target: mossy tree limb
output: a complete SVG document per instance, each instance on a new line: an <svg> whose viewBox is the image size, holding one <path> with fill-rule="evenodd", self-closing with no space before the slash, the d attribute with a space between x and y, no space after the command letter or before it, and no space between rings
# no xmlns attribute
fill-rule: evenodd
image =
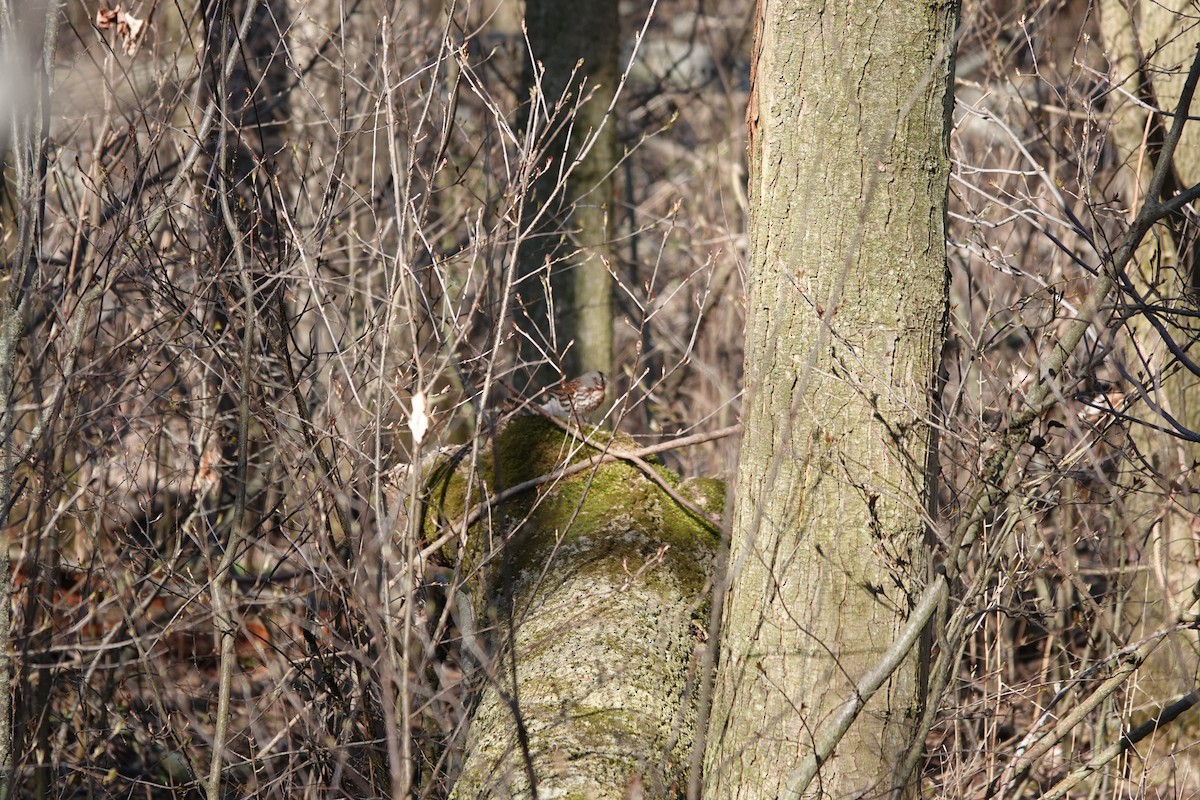
<svg viewBox="0 0 1200 800"><path fill-rule="evenodd" d="M696 632L704 627L706 591L718 540L717 531L685 510L631 464L607 463L504 503L490 525L474 524L460 556L466 573L480 575L478 584L468 587L479 624L463 633L486 641L491 655L480 670L481 694L468 739L463 768L454 797L527 797L532 776L540 794L621 798L630 786L641 785L651 796L662 796L684 785L684 773L695 733ZM608 444L607 438L586 446L542 418L518 418L499 435L494 450L481 460L477 474L490 493L586 457ZM714 481L679 483L677 477L660 467L660 474L695 505L719 513L725 489ZM439 511L453 517L467 507L465 466L443 478Z"/></svg>

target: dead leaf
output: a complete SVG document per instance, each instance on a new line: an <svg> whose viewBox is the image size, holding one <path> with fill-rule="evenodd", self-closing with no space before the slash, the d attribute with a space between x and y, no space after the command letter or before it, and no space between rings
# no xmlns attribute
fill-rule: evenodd
<svg viewBox="0 0 1200 800"><path fill-rule="evenodd" d="M122 5L118 4L115 8L100 7L97 12L95 24L99 30L107 30L116 25L117 33L123 42L122 48L126 55L133 56L137 51L145 26L145 20L134 17L124 10Z"/></svg>

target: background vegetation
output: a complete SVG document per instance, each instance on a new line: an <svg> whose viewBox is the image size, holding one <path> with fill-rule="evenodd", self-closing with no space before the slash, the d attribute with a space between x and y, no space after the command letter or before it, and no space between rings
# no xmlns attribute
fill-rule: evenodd
<svg viewBox="0 0 1200 800"><path fill-rule="evenodd" d="M530 374L555 374L579 344L529 319L553 283L518 262L540 231L527 197L570 176L547 171L562 134L592 94L583 78L561 94L529 92L528 46L515 4L145 2L125 8L88 3L3 3L1 246L5 263L0 369L6 449L2 491L11 574L12 792L37 796L217 794L214 781L238 796L443 796L459 766L471 674L452 607L477 576L422 534L422 488L427 469L451 453L473 466L504 402L540 391ZM1194 796L1200 787L1188 714L1138 740L1123 734L1167 708L1183 713L1195 701L1196 419L1194 215L1188 206L1149 236L1126 280L1077 352L976 541L969 542L956 596L963 635L921 759L920 792L931 797L1040 796L1073 775L1092 796ZM1149 15L1135 15L1133 46L1119 39L1121 9L1067 2L970 2L962 8L951 153L950 316L938 432L939 494L929 524L941 560L1011 412L1020 407L1137 209L1179 91L1153 81L1187 71L1197 36L1195 11L1180 7L1150 35ZM747 219L745 118L754 20L743 3L621 4L622 75L610 115L618 157L612 198L584 194L578 202L606 208L615 311L608 425L643 445L731 429L740 418ZM738 438L725 434L661 455L682 476L731 477ZM1200 178L1180 165L1176 189Z"/></svg>

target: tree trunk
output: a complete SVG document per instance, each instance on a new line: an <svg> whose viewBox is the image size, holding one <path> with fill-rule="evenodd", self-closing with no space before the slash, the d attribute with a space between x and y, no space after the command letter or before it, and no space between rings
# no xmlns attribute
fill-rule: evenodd
<svg viewBox="0 0 1200 800"><path fill-rule="evenodd" d="M716 529L693 516L630 464L609 462L506 500L497 530L515 529L502 539L479 523L471 529L463 573L488 576L476 585L474 603L458 602L456 616L465 654L479 668L482 694L468 737L463 767L453 797L531 797L531 781L542 797L626 798L635 788L649 797L671 796L683 785L696 724L694 649L707 616L704 585L710 576L717 542ZM485 479L496 477L498 489L554 472L565 460L575 464L608 445L583 446L539 417L514 420L497 440L498 466L483 462L478 473ZM725 489L716 481L698 481L677 487L690 502L719 516ZM450 481L438 507L452 517L463 512L463 471ZM670 484L678 479L661 470Z"/></svg>
<svg viewBox="0 0 1200 800"><path fill-rule="evenodd" d="M525 16L534 63L528 80L534 95L529 117L546 138L536 159L547 166L532 188L525 210L525 223L533 222L522 250L522 282L517 291L530 316L529 334L535 342L522 342L525 359L562 356L561 367L570 377L593 369L612 373L613 288L608 266L611 261L612 174L617 162L615 121L605 119L614 98L618 77L618 12L615 0L565 4L562 0L529 0ZM547 298L543 279L549 268L551 298ZM543 373L543 382L549 382L552 371Z"/></svg>
<svg viewBox="0 0 1200 800"><path fill-rule="evenodd" d="M52 1L23 3L0 2L0 68L11 75L24 75L27 83L0 112L0 126L5 130L0 140L0 184L6 183L9 166L15 175L14 185L0 187L0 201L10 192L11 207L15 208L16 245L5 245L6 281L0 292L0 530L7 532L0 541L0 750L0 800L6 800L13 793L16 762L20 752L14 740L13 635L11 610L14 604L10 558L15 528L9 525L14 498L14 480L19 466L18 451L28 440L18 436L18 403L24 394L16 385L19 355L35 305L44 258L43 241L49 125L56 47L60 21L60 3ZM52 777L47 766L39 765L34 776L35 791L48 792ZM38 745L46 743L49 729L45 723L37 723L35 735ZM39 689L46 687L49 678L42 673ZM37 751L47 757L47 747Z"/></svg>
<svg viewBox="0 0 1200 800"><path fill-rule="evenodd" d="M861 715L810 787L792 785L791 769L813 750L814 736L891 644L929 573L922 512L929 481L930 416L948 299L945 231L952 38L958 10L955 2L885 4L868 8L797 2L760 2L748 116L751 161L750 288L746 329L746 400L724 625L706 760L705 797L777 797L787 789L842 799L893 791L897 764L912 738L923 698L919 655L912 653Z"/></svg>

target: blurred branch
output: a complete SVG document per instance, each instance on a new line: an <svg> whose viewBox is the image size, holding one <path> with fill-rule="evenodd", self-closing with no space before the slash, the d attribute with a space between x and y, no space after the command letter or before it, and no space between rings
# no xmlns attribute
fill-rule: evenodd
<svg viewBox="0 0 1200 800"><path fill-rule="evenodd" d="M984 465L977 489L965 502L952 539L952 548L947 563L947 575L953 582L965 572L971 551L996 505L1012 491L1012 474L1018 451L1029 441L1034 422L1064 398L1057 388L1067 364L1090 327L1095 324L1110 295L1115 290L1140 243L1155 223L1171 212L1174 200L1160 200L1200 77L1200 52L1198 48L1177 106L1172 127L1164 139L1162 151L1146 194L1146 201L1117 246L1104 260L1107 265L1076 319L1052 345L1052 352L1043 362L1035 384L1024 399L1023 406L1005 426L994 431L995 445ZM1133 674L1142 658L1132 658L1089 699L1038 744L1013 764L1027 767L1052 748L1081 718ZM931 672L930 707L937 707L948 686L961 650L961 643L953 640L963 632L965 617L975 612L965 603L953 613L957 620L943 628L958 633L944 635L938 659ZM906 767L915 766L915 755L923 749L924 735L932 725L933 717L928 713L906 760ZM1004 793L1012 784L1008 780L998 790ZM1143 645L1151 651L1156 641Z"/></svg>
<svg viewBox="0 0 1200 800"><path fill-rule="evenodd" d="M955 533L954 541L957 546L948 564L948 577L953 581L963 571L972 546L976 540L990 511L1007 491L1006 484L1018 451L1028 440L1032 424L1062 398L1056 390L1057 382L1072 355L1088 330L1096 321L1101 310L1143 239L1154 224L1169 213L1167 204L1158 199L1172 163L1200 75L1200 53L1198 51L1183 89L1172 126L1164 141L1161 155L1147 191L1147 199L1116 249L1107 259L1108 266L1080 310L1079 317L1053 345L1051 355L1042 363L1042 373L1024 401L1024 408L1012 417L1004 429L994 432L999 442L985 464L980 487L972 500L964 504L964 513Z"/></svg>
<svg viewBox="0 0 1200 800"><path fill-rule="evenodd" d="M987 792L986 797L1003 796L1025 779L1032 767L1097 708L1125 683L1171 633L1192 626L1177 624L1161 630L1133 646L1125 649L1115 656L1116 666L1112 674L1102 681L1088 697L1061 716L1054 728L1038 736L1035 731L1042 721L1049 719L1051 710L1058 699L1064 695L1062 691L1049 705L1018 745L1013 759ZM1095 670L1086 670L1088 675Z"/></svg>
<svg viewBox="0 0 1200 800"><path fill-rule="evenodd" d="M1164 708L1158 715L1124 734L1117 741L1087 763L1063 779L1049 791L1042 795L1041 800L1062 800L1076 786L1097 772L1117 757L1133 749L1136 744L1151 734L1156 732L1196 705L1200 698L1200 692L1193 691Z"/></svg>

